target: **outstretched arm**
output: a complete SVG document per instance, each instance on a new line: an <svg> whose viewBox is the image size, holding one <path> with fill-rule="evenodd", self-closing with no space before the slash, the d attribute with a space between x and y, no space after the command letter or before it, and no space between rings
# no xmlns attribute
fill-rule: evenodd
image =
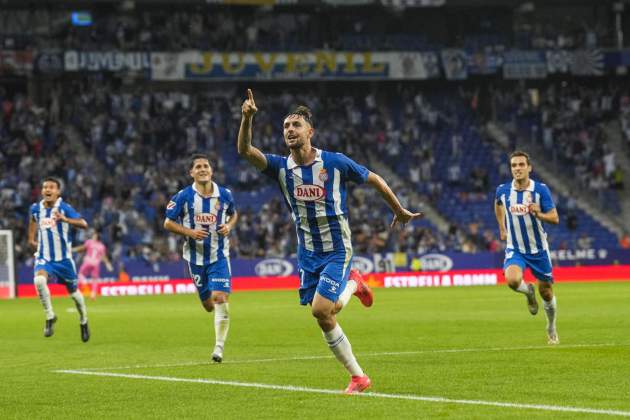
<svg viewBox="0 0 630 420"><path fill-rule="evenodd" d="M241 123L238 135L238 153L258 169L263 171L267 166L267 160L263 153L257 148L251 145L252 137L252 129L253 117L257 110L251 89L247 89L248 99L245 100L242 106L242 116Z"/></svg>
<svg viewBox="0 0 630 420"><path fill-rule="evenodd" d="M83 229L87 229L88 225L85 219L81 218L69 218L64 214L58 210L54 210L52 216L55 222L59 221L67 223L72 226L76 228Z"/></svg>
<svg viewBox="0 0 630 420"><path fill-rule="evenodd" d="M76 253L79 253L85 251L86 248L84 244L77 246L72 248L72 251Z"/></svg>
<svg viewBox="0 0 630 420"><path fill-rule="evenodd" d="M534 203L529 205L529 210L532 215L542 221L553 224L559 224L559 216L555 207L545 213L543 213L539 204Z"/></svg>
<svg viewBox="0 0 630 420"><path fill-rule="evenodd" d="M110 260L106 254L104 254L102 259L104 263L105 264L108 271L113 271L113 266Z"/></svg>
<svg viewBox="0 0 630 420"><path fill-rule="evenodd" d="M382 177L370 171L368 175L367 183L377 190L387 203L394 213L394 217L390 227L393 228L398 223L405 224L414 219L422 217L422 213L413 213L403 207L394 193Z"/></svg>

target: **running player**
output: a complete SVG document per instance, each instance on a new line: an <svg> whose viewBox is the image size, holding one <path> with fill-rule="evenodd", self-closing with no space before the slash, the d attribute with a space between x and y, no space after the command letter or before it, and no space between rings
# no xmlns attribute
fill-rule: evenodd
<svg viewBox="0 0 630 420"><path fill-rule="evenodd" d="M336 319L336 315L346 304L354 293L364 306L372 306L372 293L357 271L351 270L353 254L346 202L347 191L346 182L367 183L379 192L394 212L392 227L399 223L405 224L415 218L420 217L422 213L412 213L403 208L395 195L382 178L342 154L320 150L311 146L311 140L315 132L312 115L308 108L300 106L290 112L283 121L284 140L291 153L288 157L262 153L259 149L251 145L253 116L257 111L252 91L248 89L248 97L242 105L242 117L238 138L238 153L253 165L278 183L297 228L298 244L298 261L300 277L300 302L303 306L310 303L312 314L316 319L331 350L352 376L345 393L361 392L371 386L371 381L359 365L352 351L351 345Z"/></svg>
<svg viewBox="0 0 630 420"><path fill-rule="evenodd" d="M548 344L559 344L559 339L556 327L556 299L552 289L553 279L552 268L547 237L542 222L559 224L559 217L548 187L544 184L530 179L532 168L528 153L516 151L510 155L509 162L513 178L512 182L499 185L496 191L495 206L495 214L499 227L501 240L507 240L504 264L503 268L507 284L515 291L526 295L529 312L533 315L537 315L538 309L534 285L524 282L523 273L527 266L536 278L539 292L544 302L544 307L547 319Z"/></svg>
<svg viewBox="0 0 630 420"><path fill-rule="evenodd" d="M223 359L223 351L229 328L229 309L228 298L231 291L231 273L229 257L229 234L238 220L238 215L234 207L234 201L230 190L219 186L212 181L213 170L206 155L196 154L191 157L189 173L194 180L193 184L181 190L173 196L167 206L164 227L168 231L184 236L183 257L188 263L190 275L197 289L203 307L210 313L214 310L215 346L211 357L213 361L220 363Z"/></svg>
<svg viewBox="0 0 630 420"><path fill-rule="evenodd" d="M85 251L85 255L82 263L79 269L78 277L80 284L86 284L88 274L90 277L90 296L93 301L96 297L97 288L96 283L100 277L100 265L101 261L105 264L108 271L113 271L113 267L107 255L107 250L105 245L100 240L100 235L98 231L94 230L90 239L86 240L82 245L78 246L73 249L74 252L81 252Z"/></svg>
<svg viewBox="0 0 630 420"><path fill-rule="evenodd" d="M90 337L85 301L81 293L77 289L77 277L75 264L72 257L71 227L75 228L86 229L88 225L78 212L61 198L61 186L60 181L49 176L42 181L42 201L32 204L30 211L31 216L29 224L28 239L30 245L36 248L34 274L34 284L45 311L46 317L44 336L49 337L54 334L54 328L57 318L53 310L50 293L47 283L50 277L54 276L60 281L64 283L68 292L74 301L80 316L80 328L82 341L87 342ZM37 231L37 240L35 236Z"/></svg>

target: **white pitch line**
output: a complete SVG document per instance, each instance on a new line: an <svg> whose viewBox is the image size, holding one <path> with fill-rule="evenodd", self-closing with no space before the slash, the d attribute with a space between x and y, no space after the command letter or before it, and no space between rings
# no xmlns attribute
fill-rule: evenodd
<svg viewBox="0 0 630 420"><path fill-rule="evenodd" d="M421 401L438 403L468 405L489 406L520 409L530 409L546 411L568 412L630 417L630 411L600 409L584 407L560 406L540 404L512 403L493 401L458 399L453 399L442 397L434 397L414 395L378 393L368 392L353 395L368 398L377 398ZM128 374L104 372L90 372L75 370L56 370L55 373L86 375L105 377L113 377L133 379L140 379L173 382L196 383L238 387L253 388L322 394L343 395L341 390L322 389L287 385L279 385L248 382L228 381L208 379L179 378L175 377Z"/></svg>
<svg viewBox="0 0 630 420"><path fill-rule="evenodd" d="M627 346L630 344L601 343L599 344L582 344L551 346L550 345L509 347L477 348L449 349L420 350L416 351L384 352L362 353L357 353L356 356L360 358L386 356L400 356L424 354L445 354L475 352L491 352L512 351L535 350L558 350L565 349L588 348ZM113 367L81 368L75 370L88 371L123 370L130 369L153 368L179 367L211 365L216 363L209 361L193 361L189 362L185 362L166 364L138 365L132 365ZM311 356L299 356L279 358L267 358L253 359L233 360L223 361L223 364L237 364L268 363L286 361L297 361L327 359L332 359L336 357L332 355L315 355Z"/></svg>
<svg viewBox="0 0 630 420"><path fill-rule="evenodd" d="M502 347L455 349L443 349L412 351L386 352L372 353L367 353L363 354L363 357L370 356L393 355L409 355L425 353L454 353L477 352L490 352L513 351L547 349L559 350L564 349L587 348L608 347L629 346L630 344L600 343L596 343L594 344L551 345L526 346L516 347Z"/></svg>

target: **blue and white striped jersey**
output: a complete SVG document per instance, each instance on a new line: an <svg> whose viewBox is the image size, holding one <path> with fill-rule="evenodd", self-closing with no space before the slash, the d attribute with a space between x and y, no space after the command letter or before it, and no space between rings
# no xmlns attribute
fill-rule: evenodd
<svg viewBox="0 0 630 420"><path fill-rule="evenodd" d="M72 244L71 227L68 223L59 221L55 222L52 216L55 210L63 214L68 218L73 219L81 218L81 215L71 206L64 202L60 196L52 207L46 208L43 200L32 204L30 211L31 216L35 221L38 227L38 246L34 257L48 261L59 261L72 258Z"/></svg>
<svg viewBox="0 0 630 420"><path fill-rule="evenodd" d="M186 187L173 196L166 209L166 217L191 229L202 228L209 231L210 235L202 241L196 241L191 238L186 238L183 248L183 259L195 265L205 265L213 263L220 259L229 258L229 239L217 233L218 226L226 223L228 217L234 214L234 201L230 190L219 186L213 182L213 192L211 196L202 196L193 185Z"/></svg>
<svg viewBox="0 0 630 420"><path fill-rule="evenodd" d="M524 190L515 190L514 182L502 184L496 189L496 200L498 204L504 206L507 235L507 249L514 249L526 254L535 254L544 250L548 251L547 234L544 229L541 221L529 213L529 204L538 203L543 213L550 211L555 207L549 188L544 184L530 179L529 186Z"/></svg>
<svg viewBox="0 0 630 420"><path fill-rule="evenodd" d="M299 246L308 251L325 252L344 250L348 255L352 254L351 234L348 221L346 202L347 191L345 182L350 181L358 183L366 183L369 173L368 169L340 153L335 153L316 149L317 154L313 163L307 166L298 166L290 156L284 157L265 153L267 165L263 172L278 182L286 203L290 210L296 226Z"/></svg>

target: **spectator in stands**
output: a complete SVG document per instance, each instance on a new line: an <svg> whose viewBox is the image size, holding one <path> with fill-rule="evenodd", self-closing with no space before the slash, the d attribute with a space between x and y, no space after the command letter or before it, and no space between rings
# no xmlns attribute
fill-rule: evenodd
<svg viewBox="0 0 630 420"><path fill-rule="evenodd" d="M240 102L231 99L228 86L223 90L199 90L191 94L182 87L166 89L149 86L118 86L114 79L98 74L55 86L46 107L38 107L24 94L8 94L4 86L0 88L0 161L3 171L0 181L0 193L5 199L0 205L0 227L15 227L23 224L24 205L38 197L37 172L43 170L66 179L68 199L83 209L90 221L103 227L103 240L111 250L114 263L144 255L147 262L178 259L177 248L157 227L157 214L161 214L168 199L160 191L176 191L186 180L172 168L182 162L172 162L171 156L185 155L190 148L207 150L223 179L216 179L247 195L262 184L261 175L246 165L236 165L223 139L234 135L235 117L240 119ZM369 89L356 95L345 93L314 101L313 108L323 118L318 137L322 146L351 153L364 161L386 154L388 135L395 137L401 149L392 169L412 185L396 185L401 201L412 201L412 191L429 197L442 213L445 207L456 208L477 202L468 194L459 199L453 192L462 183L462 173L470 173L469 159L479 146L465 112L456 111L457 94L442 104L428 93L419 94L413 89L399 88L392 97ZM376 226L385 221L378 197L355 188L349 203L357 253L378 249L413 253L430 250L461 250L466 238L466 229L443 235L430 226L408 226L404 234L387 238L384 248ZM290 255L295 249L292 226L277 200L262 212L257 205L250 209L249 221L237 229L232 248L233 256L264 257L279 254ZM558 99L568 95L549 94L550 123L554 131L568 137L559 144L598 142L597 134L586 129L583 133L568 122L577 120ZM584 174L600 171L606 182L621 185L619 164L611 175L614 181L606 177L605 153L588 154L590 147L581 147L576 166L583 166ZM263 147L274 153L283 153L271 112L262 112L258 120L260 131L256 133ZM300 98L288 88L283 92L266 95L265 100L273 107L287 108ZM23 229L16 229L16 255L19 262L29 261L31 255L24 248ZM472 240L480 251L487 249L483 222ZM506 171L507 165L491 165L499 170L477 177L482 186L486 177L493 179ZM487 155L495 161L502 162L505 154L494 146ZM467 226L470 221L458 214L448 216L453 223ZM133 34L148 23L125 27ZM481 213L476 209L466 213L478 220ZM507 89L501 94L507 104L511 92ZM400 117L406 121L397 129L392 128ZM450 152L457 143L459 158ZM431 165L420 166L430 156ZM258 37L262 40L264 31L262 25ZM162 37L157 30L152 38ZM269 201L268 194L259 199Z"/></svg>
<svg viewBox="0 0 630 420"><path fill-rule="evenodd" d="M457 186L460 184L461 178L461 170L459 162L456 160L452 160L452 161L448 168L448 173L447 177L449 185L453 186Z"/></svg>
<svg viewBox="0 0 630 420"><path fill-rule="evenodd" d="M585 233L581 233L577 241L577 247L578 249L587 250L592 248L592 243L593 239Z"/></svg>

